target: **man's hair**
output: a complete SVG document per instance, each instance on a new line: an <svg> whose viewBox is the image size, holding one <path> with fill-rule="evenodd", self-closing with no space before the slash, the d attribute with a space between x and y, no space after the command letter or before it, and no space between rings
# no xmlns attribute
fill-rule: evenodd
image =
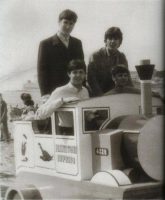
<svg viewBox="0 0 165 200"><path fill-rule="evenodd" d="M75 23L76 22L78 17L76 13L74 11L67 9L63 11L59 14L59 21L63 20L61 19L66 19L74 22Z"/></svg>
<svg viewBox="0 0 165 200"><path fill-rule="evenodd" d="M123 35L120 29L121 28L116 27L112 27L108 29L105 33L104 37L104 41L105 43L107 39L113 39L111 38L119 39L120 40L120 44L121 44L123 39Z"/></svg>
<svg viewBox="0 0 165 200"><path fill-rule="evenodd" d="M20 96L23 101L27 100L31 100L32 99L30 94L28 93L22 93L21 96Z"/></svg>
<svg viewBox="0 0 165 200"><path fill-rule="evenodd" d="M21 96L20 96L24 103L24 104L28 106L31 105L33 106L34 105L34 101L32 99L31 95L28 93L22 93Z"/></svg>
<svg viewBox="0 0 165 200"><path fill-rule="evenodd" d="M67 70L68 73L72 73L70 72L74 70L83 69L86 73L86 66L84 61L79 59L75 59L77 60L71 60L68 65Z"/></svg>
<svg viewBox="0 0 165 200"><path fill-rule="evenodd" d="M129 71L126 67L125 65L118 65L114 67L113 67L111 71L113 77L114 75L114 78L117 74L122 73L127 73L129 77L130 74Z"/></svg>

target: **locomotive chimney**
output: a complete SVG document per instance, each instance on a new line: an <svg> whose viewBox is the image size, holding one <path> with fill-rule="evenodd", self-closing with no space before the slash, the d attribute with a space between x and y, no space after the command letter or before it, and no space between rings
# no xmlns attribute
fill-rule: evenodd
<svg viewBox="0 0 165 200"><path fill-rule="evenodd" d="M155 66L150 64L150 60L146 59L147 60L142 60L140 61L140 65L136 66L135 66L140 79L141 89L141 108L142 114L146 116L146 117L150 117L152 114L152 98L151 81L154 68L154 67Z"/></svg>

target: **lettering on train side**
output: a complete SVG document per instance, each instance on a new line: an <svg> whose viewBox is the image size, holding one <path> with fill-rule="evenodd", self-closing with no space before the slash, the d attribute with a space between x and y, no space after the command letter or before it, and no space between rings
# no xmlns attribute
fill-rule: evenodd
<svg viewBox="0 0 165 200"><path fill-rule="evenodd" d="M68 163L71 164L75 164L75 158L70 156L60 155L58 155L58 162Z"/></svg>
<svg viewBox="0 0 165 200"><path fill-rule="evenodd" d="M59 145L56 145L56 152L69 153L73 154L77 154L77 147L75 146Z"/></svg>

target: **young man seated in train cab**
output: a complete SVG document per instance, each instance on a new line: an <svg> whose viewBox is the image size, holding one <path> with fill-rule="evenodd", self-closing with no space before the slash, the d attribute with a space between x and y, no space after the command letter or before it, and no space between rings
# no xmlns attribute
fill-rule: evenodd
<svg viewBox="0 0 165 200"><path fill-rule="evenodd" d="M140 92L140 90L132 86L129 86L128 79L129 81L130 74L127 68L125 67L127 66L121 65L116 65L118 66L113 67L111 71L112 75L112 78L115 84L115 87L111 90L104 94L105 95L107 95L119 93L135 93L139 94Z"/></svg>
<svg viewBox="0 0 165 200"><path fill-rule="evenodd" d="M86 66L84 61L77 59L78 60L74 60L70 61L67 67L67 69L68 75L70 80L69 83L63 86L56 88L52 93L50 97L44 104L40 106L36 113L36 119L45 119L51 116L54 111L65 103L76 100L80 100L89 98L88 90L83 86L83 83L86 77Z"/></svg>
<svg viewBox="0 0 165 200"><path fill-rule="evenodd" d="M108 95L122 93L127 93L140 94L141 92L141 90L137 88L136 88L133 86L129 86L129 81L128 83L130 75L130 74L127 68L123 65L118 65L114 67L113 67L111 72L112 74L112 78L115 83L115 87L111 90L104 94L104 95ZM155 97L159 97L160 99L160 95L158 93L154 92L152 92L152 95Z"/></svg>

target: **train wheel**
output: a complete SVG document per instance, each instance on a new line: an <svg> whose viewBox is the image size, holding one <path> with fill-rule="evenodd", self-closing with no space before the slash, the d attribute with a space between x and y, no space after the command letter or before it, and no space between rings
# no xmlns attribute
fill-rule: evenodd
<svg viewBox="0 0 165 200"><path fill-rule="evenodd" d="M131 184L131 182L127 175L121 171L119 170L110 170L108 171L104 171L96 173L91 180L91 182L103 185L105 185L117 187L125 185L127 185Z"/></svg>
<svg viewBox="0 0 165 200"><path fill-rule="evenodd" d="M5 200L42 200L42 198L39 191L33 186L23 186L25 187L19 186L21 187L16 188L18 187L12 187L8 188L8 189L5 195Z"/></svg>
<svg viewBox="0 0 165 200"><path fill-rule="evenodd" d="M13 190L12 190L8 193L7 194L5 197L5 200L21 200L22 198L18 192L19 191Z"/></svg>
<svg viewBox="0 0 165 200"><path fill-rule="evenodd" d="M17 193L16 193L13 198L13 200L21 200L21 198L19 194Z"/></svg>

